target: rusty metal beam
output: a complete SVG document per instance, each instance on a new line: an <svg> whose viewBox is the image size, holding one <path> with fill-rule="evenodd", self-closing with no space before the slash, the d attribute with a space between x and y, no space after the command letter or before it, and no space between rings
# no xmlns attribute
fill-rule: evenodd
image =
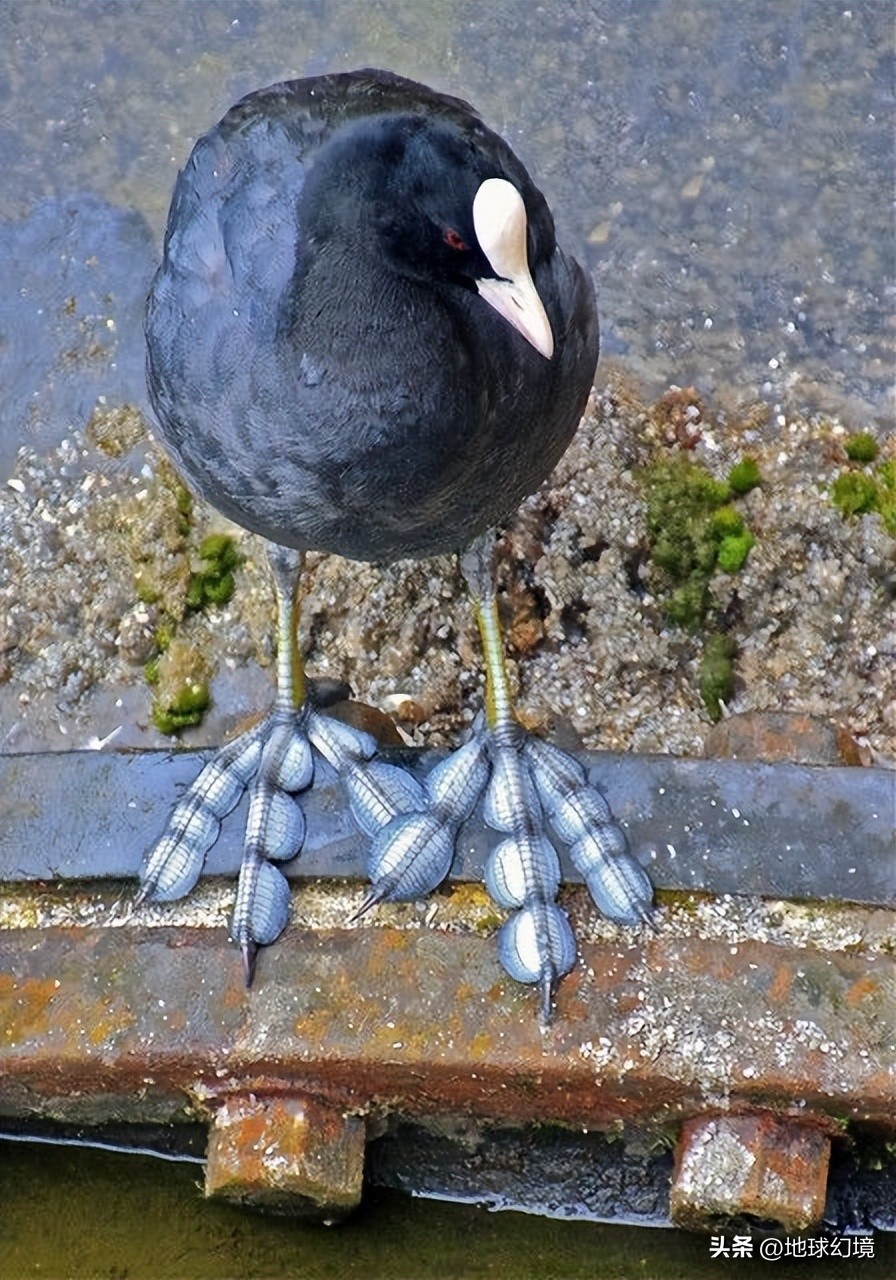
<svg viewBox="0 0 896 1280"><path fill-rule="evenodd" d="M671 926L657 935L584 941L581 961L561 986L554 1025L543 1032L534 1017L531 993L502 976L490 937L456 931L456 919L422 928L405 914L404 927L290 928L278 946L261 956L256 985L246 992L224 928L110 926L13 928L0 933L0 1025L4 1027L2 1096L7 1105L41 1111L62 1094L91 1096L96 1120L114 1116L123 1095L145 1099L143 1120L192 1106L209 1109L234 1090L276 1094L297 1090L361 1112L399 1102L406 1114L452 1111L515 1121L537 1118L604 1129L616 1122L677 1120L717 1106L732 1111L770 1106L826 1126L861 1120L893 1128L894 973L890 957L718 938L676 936ZM580 889L566 901L582 934L588 935L590 910Z"/></svg>

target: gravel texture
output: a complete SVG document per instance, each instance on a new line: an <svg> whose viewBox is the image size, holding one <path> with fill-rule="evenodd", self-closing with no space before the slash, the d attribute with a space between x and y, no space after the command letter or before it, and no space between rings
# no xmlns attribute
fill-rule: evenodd
<svg viewBox="0 0 896 1280"><path fill-rule="evenodd" d="M665 622L660 576L649 559L643 470L659 457L685 452L722 480L745 454L756 458L764 482L737 503L757 540L743 569L733 577L717 572L711 583L711 618L736 637L735 690L726 712L784 708L836 720L858 740L867 762L891 763L896 727L893 598L896 587L896 545L876 513L845 520L829 499L830 485L846 466L844 426L832 417L790 418L758 403L712 411L689 389L672 391L654 405L647 405L622 371L607 366L575 441L551 477L508 524L499 544L499 570L511 673L525 721L589 748L700 754L709 722L696 679L703 640ZM102 744L153 746L168 741L150 723L152 692L142 673L161 623L188 642L214 670L212 710L201 726L182 735L190 745L222 739L244 715L266 708L273 653L272 600L261 541L236 529L197 500L188 521L178 520L179 483L152 443L138 412L98 407L85 433L74 432L47 456L22 450L0 501L0 750L19 750ZM456 564L449 558L376 567L316 554L308 557L302 627L311 675L346 679L360 698L395 715L410 742L449 745L481 704L482 678L477 633ZM184 594L200 541L209 530L234 531L242 558L231 603L187 615ZM136 574L151 576L156 601L137 598ZM895 454L893 437L882 441L878 462Z"/></svg>

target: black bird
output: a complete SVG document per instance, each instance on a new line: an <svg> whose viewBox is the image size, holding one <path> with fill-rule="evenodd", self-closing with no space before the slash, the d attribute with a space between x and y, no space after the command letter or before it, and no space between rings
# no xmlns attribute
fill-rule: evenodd
<svg viewBox="0 0 896 1280"><path fill-rule="evenodd" d="M598 324L592 284L581 268L558 247L547 203L509 147L466 103L385 71L363 70L277 84L244 97L197 143L175 187L160 266L146 306L147 380L163 441L193 487L228 517L267 538L278 603L278 697L271 713L206 766L144 862L139 901L177 898L193 887L223 819L250 786L250 811L232 929L251 981L256 948L276 939L288 919L288 884L273 864L298 853L305 829L296 794L311 784L317 755L344 777L355 817L371 839L368 864L372 887L365 903L422 896L448 874L457 829L485 791L485 819L502 837L489 861L486 882L496 901L514 911L498 936L500 960L515 979L540 985L542 1017L548 1018L554 984L575 962L575 946L567 917L554 901L561 872L544 820L569 847L602 912L627 924L649 918L653 890L602 799L575 760L525 733L514 717L505 674L491 571L492 526L538 486L562 455L584 410L598 358ZM308 701L297 642L298 582L303 553L313 548L372 562L458 551L479 619L488 673L486 722L422 784L375 758L373 740L328 718Z"/></svg>

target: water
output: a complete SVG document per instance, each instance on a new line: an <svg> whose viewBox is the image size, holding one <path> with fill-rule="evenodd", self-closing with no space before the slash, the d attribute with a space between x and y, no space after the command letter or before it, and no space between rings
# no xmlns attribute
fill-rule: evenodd
<svg viewBox="0 0 896 1280"><path fill-rule="evenodd" d="M238 1276L347 1280L450 1280L492 1276L497 1280L637 1280L683 1280L730 1275L741 1280L768 1275L769 1263L743 1258L711 1259L708 1239L684 1233L552 1220L513 1213L488 1213L473 1206L408 1199L394 1192L372 1190L363 1208L343 1225L328 1229L285 1218L266 1217L201 1200L197 1166L105 1152L5 1143L0 1160L0 1197L4 1206L0 1266L4 1280L143 1280L222 1280ZM825 1280L876 1280L894 1274L896 1236L877 1238L874 1258L785 1262L786 1275L818 1276L821 1264Z"/></svg>

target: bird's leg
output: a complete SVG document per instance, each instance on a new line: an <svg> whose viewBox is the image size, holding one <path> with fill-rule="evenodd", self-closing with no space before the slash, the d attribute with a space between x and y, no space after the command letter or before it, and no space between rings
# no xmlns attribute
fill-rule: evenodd
<svg viewBox="0 0 896 1280"><path fill-rule="evenodd" d="M257 772L250 786L249 810L230 934L241 950L246 984L251 984L258 946L271 944L280 935L289 917L289 888L284 876L273 863L292 859L300 850L305 836L305 818L295 796L313 781L314 763L307 732L308 715L304 663L298 644L299 586L304 556L295 550L268 544L268 559L274 582L277 613L277 692L274 706L265 723Z"/></svg>
<svg viewBox="0 0 896 1280"><path fill-rule="evenodd" d="M490 533L478 539L461 558L461 566L472 599L483 648L486 673L486 740L491 769L485 798L484 821L502 837L487 861L485 880L490 895L503 907L515 909L498 934L498 953L502 966L517 981L539 985L541 993L540 1017L543 1023L549 1019L553 987L575 962L576 945L566 913L554 902L561 881L558 855L547 836L538 794L521 748L526 736L514 713L503 649L503 640L498 614L493 569L494 534Z"/></svg>
<svg viewBox="0 0 896 1280"><path fill-rule="evenodd" d="M485 781L485 752L479 747L467 747L434 769L422 785L407 770L372 758L377 746L374 738L323 714L305 699L304 674L297 639L296 571L282 547L269 552L278 600L278 698L273 717L284 716L286 750L294 751L296 739L301 739L310 758L321 757L332 767L347 789L351 810L359 826L371 839L367 857L373 885L357 915L382 899L415 899L429 892L446 876L453 855L456 827L471 810ZM276 737L269 742L275 790L293 790L279 780L277 761L281 751ZM286 922L279 912L271 913L270 937L255 937L256 942L272 941ZM266 758L264 754L252 798L263 788ZM243 946L243 937L235 928L240 917L240 894L238 890L234 934ZM259 799L259 830L266 832L263 820L269 812ZM276 856L266 852L268 841L262 838L259 860ZM244 860L240 884L254 872ZM248 833L253 831L251 806ZM275 897L268 888L265 898Z"/></svg>
<svg viewBox="0 0 896 1280"><path fill-rule="evenodd" d="M293 795L310 784L314 767L304 727L304 671L297 645L298 585L303 560L299 553L271 545L267 548L276 590L278 625L278 685L275 706L261 722L226 745L203 769L176 806L165 832L144 859L136 902L178 899L189 892L200 876L206 856L219 836L221 822L237 804L245 789L250 788L250 808L231 933L242 949L247 983L251 980L256 945L272 941L286 924L289 894L285 879L271 863L295 856L304 840L304 816Z"/></svg>
<svg viewBox="0 0 896 1280"><path fill-rule="evenodd" d="M203 769L176 806L165 833L145 857L136 903L176 899L188 894L200 876L206 856L218 837L222 820L236 805L245 789L250 791L249 811L231 931L242 952L247 983L251 982L257 947L274 941L285 926L289 911L288 883L273 863L290 859L299 852L305 835L305 819L295 795L312 784L316 739L325 737L330 744L329 759L337 755L342 762L359 762L375 753L374 738L318 714L306 699L304 667L298 644L298 589L303 557L296 551L268 544L268 557L274 580L277 608L277 697L273 708L261 722L226 745Z"/></svg>
<svg viewBox="0 0 896 1280"><path fill-rule="evenodd" d="M352 811L363 832L372 837L368 860L373 884L361 912L380 900L422 897L444 878L453 856L456 828L473 807L485 781L487 769L484 745L471 743L435 769L423 785L401 768L371 759L377 747L373 737L322 714L307 697L304 666L298 643L300 553L269 543L268 552L277 602L277 697L272 711L257 725L228 744L204 768L176 806L167 829L144 860L136 903L177 899L193 889L222 824L247 788L251 798L230 934L241 949L247 984L251 983L257 947L273 943L288 922L290 896L287 881L274 863L291 859L302 849L306 822L296 796L313 783L316 759L324 758L346 786Z"/></svg>
<svg viewBox="0 0 896 1280"><path fill-rule="evenodd" d="M495 902L514 911L498 935L499 959L513 979L540 987L540 1020L549 1022L554 985L575 963L576 947L568 917L555 901L561 878L558 855L547 830L570 847L570 855L602 913L618 923L635 924L650 919L653 892L646 873L628 851L624 835L599 792L588 783L584 767L573 757L527 733L515 716L505 664L493 574L494 533L479 538L462 557L461 564L475 610L483 646L486 671L486 720L465 745L441 762L428 777L416 802L409 796L408 811L381 824L373 842L369 866L372 887L361 911L379 901L418 898L439 884L450 868L457 831L485 790L484 820L501 837L486 863L485 883ZM362 768L366 776L389 767L372 763Z"/></svg>
<svg viewBox="0 0 896 1280"><path fill-rule="evenodd" d="M493 573L494 535L489 533L477 539L460 561L475 609L486 663L486 739L491 768L484 809L485 822L503 837L488 859L485 881L492 898L515 911L498 934L499 957L506 971L519 981L538 985L541 991L540 1019L549 1022L554 985L574 964L576 947L567 915L554 901L561 881L558 855L547 833L545 818L556 836L569 847L571 857L602 914L620 923L633 924L649 919L653 894L648 876L627 850L625 837L600 793L587 782L585 769L574 757L526 733L514 714L504 657Z"/></svg>

